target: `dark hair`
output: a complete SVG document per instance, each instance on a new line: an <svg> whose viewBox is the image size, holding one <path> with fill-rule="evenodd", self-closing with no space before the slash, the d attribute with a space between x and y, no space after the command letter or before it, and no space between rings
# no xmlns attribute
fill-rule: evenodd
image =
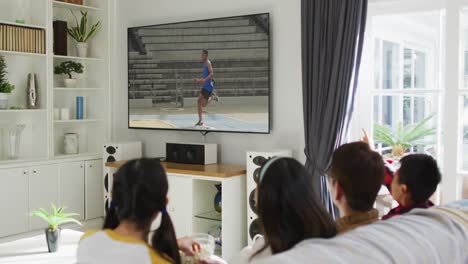
<svg viewBox="0 0 468 264"><path fill-rule="evenodd" d="M371 150L368 144L361 142L354 142L340 146L333 154L330 172L330 176L339 183L342 188L349 207L353 210L363 212L368 211L372 209L379 191L384 181L385 169L383 158L376 152Z"/></svg>
<svg viewBox="0 0 468 264"><path fill-rule="evenodd" d="M209 54L208 50L204 49L203 48L202 52L207 55L209 55Z"/></svg>
<svg viewBox="0 0 468 264"><path fill-rule="evenodd" d="M265 246L252 256L253 257L269 247L274 254L289 250L299 242L311 238L330 238L335 236L337 232L336 226L332 218L323 207L315 194L312 184L312 177L306 170L303 165L296 160L291 158L275 158L264 165L260 172L260 181L257 187L257 210L263 233L265 236Z"/></svg>
<svg viewBox="0 0 468 264"><path fill-rule="evenodd" d="M432 156L424 154L413 154L403 157L400 161L401 166L398 170L399 179L398 179L400 184L406 184L408 189L411 194L412 201L416 203L422 203L428 200L435 191L441 180L441 174L435 160Z"/></svg>
<svg viewBox="0 0 468 264"><path fill-rule="evenodd" d="M130 221L134 223L143 230L149 232L153 220L157 213L162 212L160 227L154 233L151 239L152 247L163 256L168 256L173 263L181 264L180 255L178 249L177 242L173 225L169 215L165 210L167 193L168 193L168 182L166 174L163 168L159 162L153 159L139 159L126 162L114 175L112 191L112 201L104 222L103 229L114 229L124 220Z"/></svg>

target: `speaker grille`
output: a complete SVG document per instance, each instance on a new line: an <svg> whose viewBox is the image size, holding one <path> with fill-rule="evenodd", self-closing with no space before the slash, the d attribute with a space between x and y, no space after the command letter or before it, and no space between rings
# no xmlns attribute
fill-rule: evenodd
<svg viewBox="0 0 468 264"><path fill-rule="evenodd" d="M262 233L260 228L259 219L256 219L250 224L249 229L249 234L251 239L252 239L257 235Z"/></svg>
<svg viewBox="0 0 468 264"><path fill-rule="evenodd" d="M112 146L108 146L106 149L106 152L111 155L114 155L116 152L116 148Z"/></svg>
<svg viewBox="0 0 468 264"><path fill-rule="evenodd" d="M249 196L249 205L252 211L256 214L257 214L257 208L256 197L255 193L256 193L255 189L253 190L252 190Z"/></svg>

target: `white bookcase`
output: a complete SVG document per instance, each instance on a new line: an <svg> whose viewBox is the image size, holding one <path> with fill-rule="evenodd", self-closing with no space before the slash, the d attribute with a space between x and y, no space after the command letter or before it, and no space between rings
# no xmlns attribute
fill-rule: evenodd
<svg viewBox="0 0 468 264"><path fill-rule="evenodd" d="M0 170L2 165L21 164L27 166L30 161L46 161L79 157L88 158L92 157L97 158L102 158L102 146L110 137L110 35L110 0L85 0L83 5L78 5L52 0L0 0L0 24L5 24L43 29L46 31L46 54L40 54L6 51L0 50L0 55L4 56L7 64L8 80L17 87L9 97L9 106L26 108L26 85L28 73L36 73L38 82L38 95L40 108L36 110L0 110L0 126L7 124L25 124L26 127L22 135L19 160L7 160L5 155L0 154ZM71 10L80 18L79 10L88 11L89 24L101 21L101 30L89 41L88 57L84 58L77 57L75 40L68 36L68 56L58 56L53 53L53 21L58 20L67 21L69 25L75 23ZM64 88L63 77L54 75L53 70L55 65L68 60L79 62L84 65L84 74L74 75L78 80L77 88ZM79 155L65 155L63 149L64 133L79 133ZM75 101L77 96L84 96L86 101L86 115L84 120L74 120L75 114ZM70 108L70 120L54 120L54 112L55 108ZM19 17L27 22L21 25L15 22ZM0 143L2 149L3 134Z"/></svg>
<svg viewBox="0 0 468 264"><path fill-rule="evenodd" d="M51 202L68 207L72 211L80 214L81 220L90 220L102 217L103 212L102 147L110 138L110 9L111 0L85 0L83 5L77 5L51 0L0 0L0 24L5 24L42 29L46 31L46 54L38 54L0 50L0 55L4 56L7 64L7 78L16 88L9 97L9 106L22 107L17 110L0 110L0 184L1 188L0 211L9 213L1 216L5 223L4 228L0 228L0 238L11 236L44 228L43 224L30 217L29 212L40 207L48 207ZM68 36L68 56L56 56L53 51L53 20L66 20L69 25L75 23L70 9L80 18L79 10L88 11L89 24L101 20L101 29L89 43L88 58L77 57L75 41ZM4 155L5 145L2 126L25 124L21 139L19 158L11 161ZM77 88L64 88L62 77L53 75L54 66L68 60L83 63L85 73L75 76L78 80ZM32 110L26 109L27 78L29 73L35 73L37 78L39 109ZM79 155L65 155L63 149L64 133L79 133ZM85 96L87 117L83 120L74 120L76 96ZM54 120L54 108L70 108L70 120ZM25 20L25 24L19 24L14 21L21 18Z"/></svg>

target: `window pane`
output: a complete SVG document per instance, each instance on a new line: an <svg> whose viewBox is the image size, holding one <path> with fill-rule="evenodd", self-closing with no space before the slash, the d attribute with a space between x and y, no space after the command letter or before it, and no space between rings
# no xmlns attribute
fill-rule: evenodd
<svg viewBox="0 0 468 264"><path fill-rule="evenodd" d="M416 51L414 54L414 68L415 66L414 73L414 88L427 88L426 85L426 54L422 52Z"/></svg>
<svg viewBox="0 0 468 264"><path fill-rule="evenodd" d="M412 123L412 118L411 101L411 97L407 96L404 97L403 108L403 125L408 125Z"/></svg>
<svg viewBox="0 0 468 264"><path fill-rule="evenodd" d="M463 152L462 162L462 166L463 170L468 170L468 97L466 94L463 98L463 108L462 112L463 112L462 133L462 142L463 148L462 152Z"/></svg>
<svg viewBox="0 0 468 264"><path fill-rule="evenodd" d="M468 51L466 50L465 49L464 58L464 65L465 63L464 68L464 88L468 88Z"/></svg>
<svg viewBox="0 0 468 264"><path fill-rule="evenodd" d="M382 124L393 126L394 124L393 120L394 118L394 113L395 109L393 106L394 101L392 97L393 96L383 96L382 99Z"/></svg>
<svg viewBox="0 0 468 264"><path fill-rule="evenodd" d="M399 55L400 45L387 41L383 41L383 85L382 83L383 89L399 89L399 79L400 59Z"/></svg>
<svg viewBox="0 0 468 264"><path fill-rule="evenodd" d="M404 87L402 88L413 88L413 77L412 79L413 73L413 54L412 50L405 48L404 51Z"/></svg>
<svg viewBox="0 0 468 264"><path fill-rule="evenodd" d="M377 123L379 122L380 109L380 105L379 96L374 96L373 99L373 104L374 122Z"/></svg>
<svg viewBox="0 0 468 264"><path fill-rule="evenodd" d="M418 123L422 121L423 121L426 116L425 102L425 98L423 97L415 97L414 100L414 123Z"/></svg>

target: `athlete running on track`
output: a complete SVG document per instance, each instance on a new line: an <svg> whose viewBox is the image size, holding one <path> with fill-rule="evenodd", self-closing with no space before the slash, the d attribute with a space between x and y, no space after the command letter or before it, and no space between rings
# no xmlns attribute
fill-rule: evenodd
<svg viewBox="0 0 468 264"><path fill-rule="evenodd" d="M203 50L201 54L201 60L203 64L203 79L194 79L194 83L202 85L198 98L198 109L199 121L194 126L203 126L203 108L207 106L212 100L218 101L219 100L215 93L213 92L214 88L213 73L213 68L211 63L208 57L208 50Z"/></svg>

